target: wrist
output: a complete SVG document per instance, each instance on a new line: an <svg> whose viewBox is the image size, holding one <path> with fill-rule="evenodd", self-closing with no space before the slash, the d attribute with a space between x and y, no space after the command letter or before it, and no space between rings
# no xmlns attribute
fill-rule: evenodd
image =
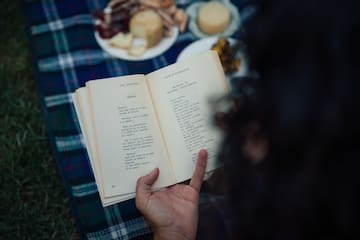
<svg viewBox="0 0 360 240"><path fill-rule="evenodd" d="M190 240L194 240L195 238L195 236L190 237L183 233L175 231L157 230L158 231L154 231L154 237L153 235L154 240Z"/></svg>

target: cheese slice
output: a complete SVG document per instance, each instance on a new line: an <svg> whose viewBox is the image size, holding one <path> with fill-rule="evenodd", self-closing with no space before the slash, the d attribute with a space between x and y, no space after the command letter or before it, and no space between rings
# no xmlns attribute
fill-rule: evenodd
<svg viewBox="0 0 360 240"><path fill-rule="evenodd" d="M125 33L119 32L119 33L112 37L109 41L109 45L119 48L128 49L131 47L133 39L133 37L131 33Z"/></svg>
<svg viewBox="0 0 360 240"><path fill-rule="evenodd" d="M128 50L128 54L132 56L138 57L143 55L147 48L146 45L139 45L137 46L133 46Z"/></svg>

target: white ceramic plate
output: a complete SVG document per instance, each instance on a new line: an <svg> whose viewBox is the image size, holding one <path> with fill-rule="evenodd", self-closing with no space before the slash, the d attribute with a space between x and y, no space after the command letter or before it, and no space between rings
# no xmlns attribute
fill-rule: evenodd
<svg viewBox="0 0 360 240"><path fill-rule="evenodd" d="M108 42L109 40L101 38L99 34L95 31L95 38L98 43L102 49L111 55L118 58L131 61L138 61L150 59L155 57L161 54L170 48L174 43L178 35L178 29L177 27L173 27L173 35L170 37L163 37L163 38L160 43L153 47L146 50L144 54L141 56L137 57L129 55L126 50L120 48L116 48L109 45ZM134 39L134 45L136 45L144 41L140 39Z"/></svg>
<svg viewBox="0 0 360 240"><path fill-rule="evenodd" d="M207 37L209 38L204 38L196 41L187 46L179 55L177 59L177 61L182 61L198 54L206 51L211 49L211 48L216 42L218 38L219 37ZM237 53L237 57L241 59L240 67L237 72L228 75L228 77L233 77L246 76L248 73L248 61L247 56L243 48L240 47ZM236 40L228 37L230 44L234 44L238 41Z"/></svg>

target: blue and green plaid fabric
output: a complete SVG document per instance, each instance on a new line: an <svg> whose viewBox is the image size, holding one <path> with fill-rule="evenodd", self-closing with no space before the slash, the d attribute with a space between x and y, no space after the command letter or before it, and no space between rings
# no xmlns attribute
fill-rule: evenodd
<svg viewBox="0 0 360 240"><path fill-rule="evenodd" d="M135 207L134 200L131 200L103 208L101 204L83 140L72 104L70 93L82 86L89 80L138 73L147 73L167 65L173 63L183 48L196 39L191 33L187 32L180 34L171 49L151 60L135 62L124 61L112 57L101 49L96 42L94 35L93 19L91 15L93 10L103 8L109 0L26 0L24 5L31 45L31 49L39 94L41 99L47 129L59 170L62 176L64 185L68 193L71 205L77 224L81 238L86 239L151 239L151 230Z"/></svg>

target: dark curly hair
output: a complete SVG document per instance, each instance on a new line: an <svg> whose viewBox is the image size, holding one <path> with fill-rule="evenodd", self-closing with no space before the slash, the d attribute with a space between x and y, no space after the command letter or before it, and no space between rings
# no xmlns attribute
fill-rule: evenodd
<svg viewBox="0 0 360 240"><path fill-rule="evenodd" d="M239 83L240 106L230 114L227 124L227 133L219 158L223 162L229 189L229 197L233 220L234 239L348 239L353 238L360 239L360 143L355 139L360 139L360 81L359 77L360 39L360 13L359 1L344 0L340 1L273 0L256 2L257 10L255 16L245 24L246 33L243 39L248 49L251 69L255 69L260 77ZM268 141L268 151L266 157L260 162L251 161L244 153L243 146L247 137L247 128L256 122L256 134ZM255 94L246 94L243 90L250 87L255 89Z"/></svg>

